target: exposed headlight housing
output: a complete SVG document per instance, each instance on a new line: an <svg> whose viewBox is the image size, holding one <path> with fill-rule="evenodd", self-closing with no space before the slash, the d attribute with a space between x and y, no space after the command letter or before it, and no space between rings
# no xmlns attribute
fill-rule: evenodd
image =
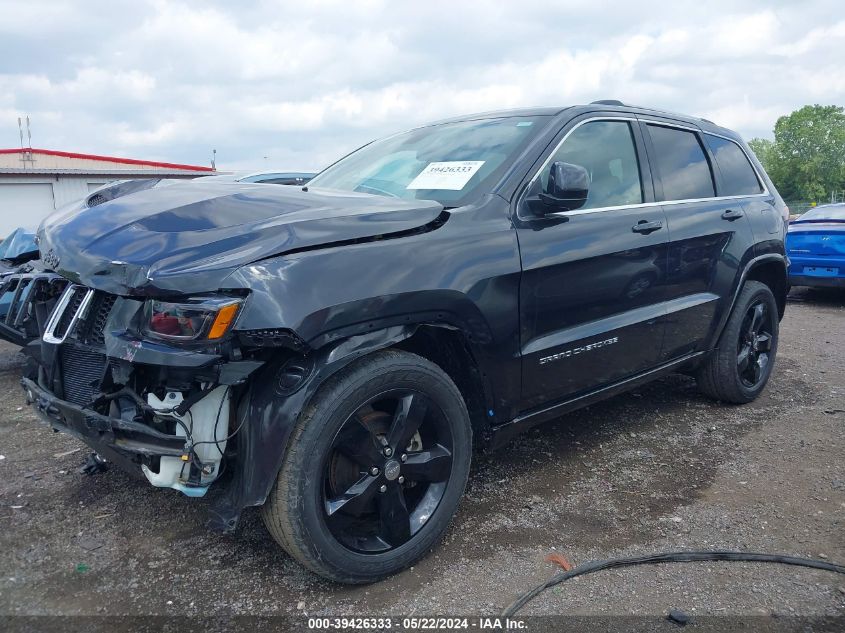
<svg viewBox="0 0 845 633"><path fill-rule="evenodd" d="M143 333L152 337L175 342L211 341L220 339L229 331L243 303L242 299L227 297L197 297L179 301L147 300L145 308Z"/></svg>

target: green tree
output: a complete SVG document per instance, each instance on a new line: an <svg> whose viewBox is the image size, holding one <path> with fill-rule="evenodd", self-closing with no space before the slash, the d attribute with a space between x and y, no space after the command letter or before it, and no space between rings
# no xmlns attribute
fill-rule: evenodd
<svg viewBox="0 0 845 633"><path fill-rule="evenodd" d="M748 143L750 147L767 170L771 164L771 153L774 148L774 142L768 139L757 138L753 138Z"/></svg>
<svg viewBox="0 0 845 633"><path fill-rule="evenodd" d="M824 201L834 191L845 189L845 110L838 106L807 105L785 116L779 118L774 127L774 141L753 138L749 144L765 168L783 198Z"/></svg>

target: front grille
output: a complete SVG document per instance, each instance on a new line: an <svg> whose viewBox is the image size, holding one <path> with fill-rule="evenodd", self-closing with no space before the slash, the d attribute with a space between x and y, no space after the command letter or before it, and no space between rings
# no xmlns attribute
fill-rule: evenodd
<svg viewBox="0 0 845 633"><path fill-rule="evenodd" d="M67 281L53 273L20 272L12 274L8 273L0 276L0 321L4 326L4 337L9 336L19 345L23 345L40 335L37 313L34 305L41 303L55 302L56 296L61 294Z"/></svg>
<svg viewBox="0 0 845 633"><path fill-rule="evenodd" d="M11 303L8 307L8 311L6 315L6 323L14 323L17 318L21 308L21 303L19 299L24 293L26 289L33 280L22 278L9 289L15 292L12 296Z"/></svg>
<svg viewBox="0 0 845 633"><path fill-rule="evenodd" d="M43 336L44 341L59 345L58 356L64 399L82 407L89 406L99 391L107 364L107 358L104 349L106 324L118 297L110 294L76 285L67 288L52 313Z"/></svg>
<svg viewBox="0 0 845 633"><path fill-rule="evenodd" d="M105 341L104 337L104 333L107 320L116 301L117 296L97 291L89 307L84 323L80 323L75 334L76 339L88 345L98 347L102 347Z"/></svg>
<svg viewBox="0 0 845 633"><path fill-rule="evenodd" d="M61 346L60 354L64 399L77 405L82 406L89 405L99 391L97 387L103 375L106 363L105 355L91 350L75 347L69 343Z"/></svg>
<svg viewBox="0 0 845 633"><path fill-rule="evenodd" d="M74 317L80 306L88 290L78 285L73 291L73 295L68 305L62 314L54 330L55 335L60 337L65 335L72 322Z"/></svg>
<svg viewBox="0 0 845 633"><path fill-rule="evenodd" d="M74 340L87 346L102 348L105 343L105 330L108 319L117 300L117 296L99 291L93 291L81 286L72 286L67 291L62 300L69 296L66 305L59 302L51 315L50 322L56 320L54 328L49 322L44 337L44 341L58 343L64 340Z"/></svg>

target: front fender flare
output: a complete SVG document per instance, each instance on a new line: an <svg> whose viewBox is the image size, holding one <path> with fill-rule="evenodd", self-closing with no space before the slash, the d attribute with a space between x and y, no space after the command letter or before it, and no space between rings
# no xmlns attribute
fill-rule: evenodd
<svg viewBox="0 0 845 633"><path fill-rule="evenodd" d="M310 374L293 394L281 396L277 388L278 372L290 355L268 363L250 379L248 398L242 409L238 411L238 425L245 419L237 441L237 456L233 476L224 494L213 503L208 525L212 529L225 532L233 531L243 508L263 504L272 489L283 461L288 441L299 416L321 385L334 374L362 356L391 346L414 335L419 326L414 324L386 328L349 337L310 352Z"/></svg>

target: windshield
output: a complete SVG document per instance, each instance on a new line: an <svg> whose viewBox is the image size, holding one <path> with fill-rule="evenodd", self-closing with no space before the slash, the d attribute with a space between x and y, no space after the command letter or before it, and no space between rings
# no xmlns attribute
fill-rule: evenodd
<svg viewBox="0 0 845 633"><path fill-rule="evenodd" d="M845 205L825 205L808 211L803 214L792 223L813 222L845 222Z"/></svg>
<svg viewBox="0 0 845 633"><path fill-rule="evenodd" d="M368 193L398 198L435 200L448 207L460 206L488 192L541 126L545 116L530 116L452 122L417 129L380 140L363 147L328 168L311 181L307 186Z"/></svg>

